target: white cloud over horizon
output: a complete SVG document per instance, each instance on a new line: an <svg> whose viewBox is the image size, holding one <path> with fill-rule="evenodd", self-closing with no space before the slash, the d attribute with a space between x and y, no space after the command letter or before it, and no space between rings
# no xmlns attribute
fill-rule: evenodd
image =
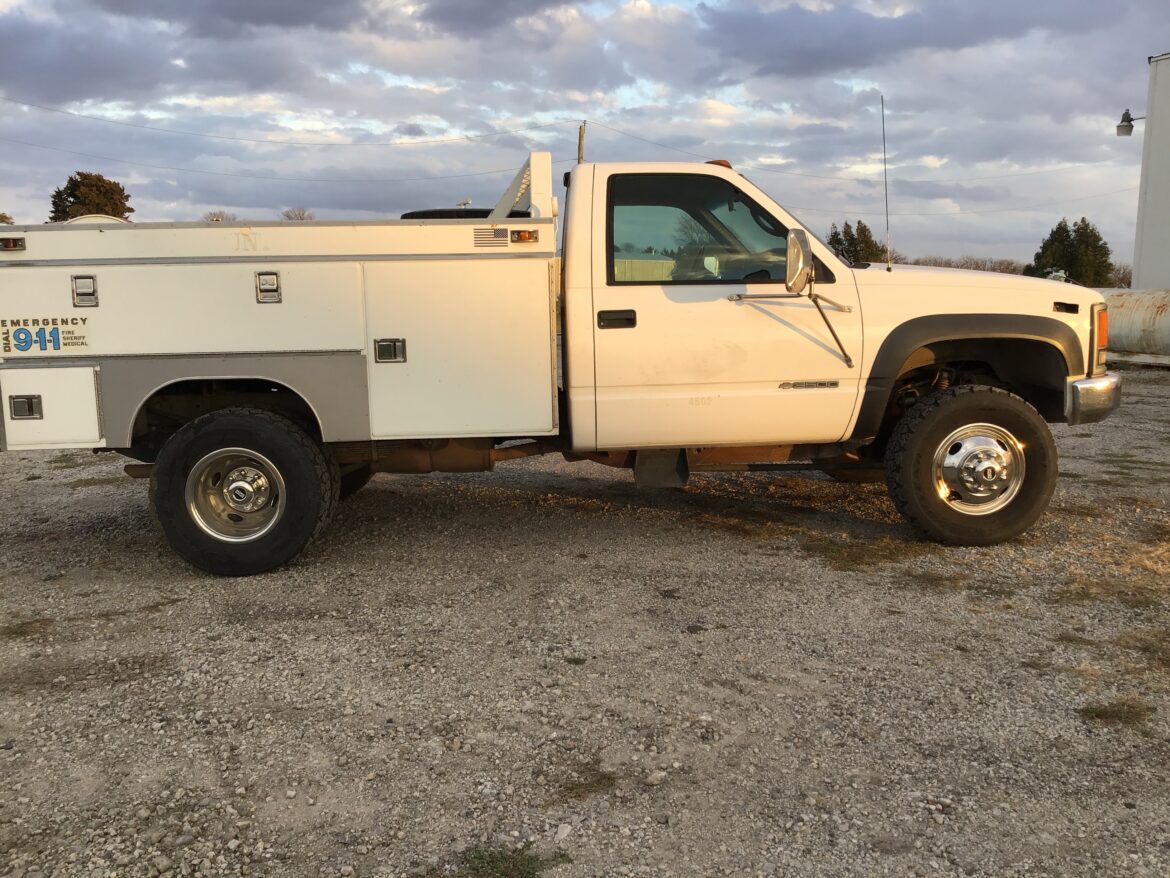
<svg viewBox="0 0 1170 878"><path fill-rule="evenodd" d="M1061 216L1095 221L1121 263L1132 258L1142 137L1116 138L1112 131L1123 108L1145 106L1148 56L1170 51L1170 6L1162 0L1118 0L1107 9L1087 0L900 0L850 0L566 3L559 0L331 0L0 0L0 131L6 173L0 179L0 208L26 224L47 218L50 193L76 170L98 171L126 185L139 221L192 219L219 207L253 219L273 219L287 205L311 206L321 218L388 218L413 208L493 201L529 149L550 149L558 161L576 156L576 119L591 119L585 151L592 161L727 158L823 235L830 222L860 219L882 228L880 93L886 95L893 246L910 256L967 254L1027 259ZM393 140L442 140L462 135L474 140L392 147L375 145ZM68 112L167 130L159 131L86 119Z"/></svg>

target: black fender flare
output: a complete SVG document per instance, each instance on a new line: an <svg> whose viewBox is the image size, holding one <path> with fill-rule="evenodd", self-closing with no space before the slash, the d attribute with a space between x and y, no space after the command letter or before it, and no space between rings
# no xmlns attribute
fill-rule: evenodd
<svg viewBox="0 0 1170 878"><path fill-rule="evenodd" d="M1054 318L1032 315L967 313L930 315L911 319L895 327L882 342L866 380L864 393L858 417L851 435L852 441L865 441L875 436L879 431L893 387L902 367L916 350L929 345L947 341L982 340L1019 340L1043 342L1054 348L1062 356L1069 376L1085 374L1084 357L1079 336L1070 326Z"/></svg>

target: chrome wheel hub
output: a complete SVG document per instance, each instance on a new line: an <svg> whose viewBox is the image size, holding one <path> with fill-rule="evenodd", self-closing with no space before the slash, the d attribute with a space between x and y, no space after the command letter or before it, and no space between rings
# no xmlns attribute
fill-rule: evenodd
<svg viewBox="0 0 1170 878"><path fill-rule="evenodd" d="M986 515L1004 507L1014 499L1024 482L1025 466L1023 447L1009 431L992 424L972 424L954 431L941 442L934 455L933 474L939 497L953 509L971 515Z"/></svg>
<svg viewBox="0 0 1170 878"><path fill-rule="evenodd" d="M238 512L249 513L258 511L268 504L270 493L270 487L268 479L264 473L253 467L247 466L235 469L227 477L223 495L227 504Z"/></svg>
<svg viewBox="0 0 1170 878"><path fill-rule="evenodd" d="M256 540L271 530L283 514L285 503L285 484L280 472L269 459L252 450L241 448L225 448L206 455L190 470L185 487L185 499L188 512L193 522L208 535L223 542L240 543Z"/></svg>

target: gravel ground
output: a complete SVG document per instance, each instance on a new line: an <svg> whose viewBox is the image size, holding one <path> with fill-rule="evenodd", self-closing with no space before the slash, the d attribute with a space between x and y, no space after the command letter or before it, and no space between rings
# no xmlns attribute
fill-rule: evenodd
<svg viewBox="0 0 1170 878"><path fill-rule="evenodd" d="M1065 469L1048 515L1019 542L989 549L953 549L922 542L897 517L881 485L843 486L816 476L701 476L686 491L637 492L628 473L550 458L503 465L492 475L379 478L345 506L327 537L293 567L247 580L213 579L190 570L168 551L149 516L144 484L121 477L119 458L75 453L5 454L0 484L0 875L86 876L241 874L272 876L919 875L1170 875L1170 371L1127 371L1124 408L1111 422L1056 430Z"/></svg>

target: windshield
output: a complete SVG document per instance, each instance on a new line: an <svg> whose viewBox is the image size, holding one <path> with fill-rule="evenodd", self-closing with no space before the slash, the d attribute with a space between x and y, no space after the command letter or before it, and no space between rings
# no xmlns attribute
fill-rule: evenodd
<svg viewBox="0 0 1170 878"><path fill-rule="evenodd" d="M805 222L796 214L786 208L788 212L811 237L821 244L825 249L836 256L845 264L853 268L853 263L838 253L828 244L824 238L814 231L812 226ZM744 179L756 184L744 175Z"/></svg>

